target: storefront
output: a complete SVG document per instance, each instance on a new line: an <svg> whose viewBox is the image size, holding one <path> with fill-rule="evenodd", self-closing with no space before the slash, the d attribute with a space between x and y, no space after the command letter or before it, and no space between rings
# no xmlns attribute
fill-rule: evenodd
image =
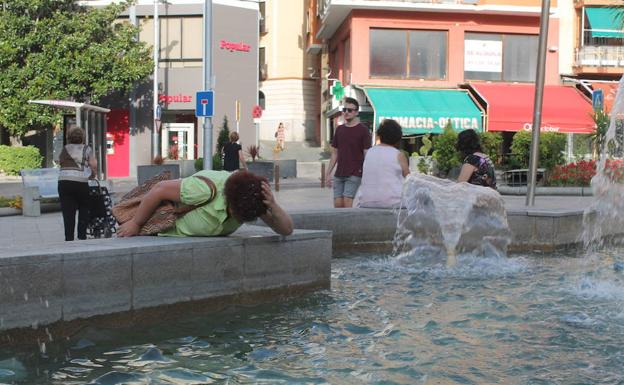
<svg viewBox="0 0 624 385"><path fill-rule="evenodd" d="M483 105L488 116L487 131L514 132L523 131L531 131L532 127L535 90L534 84L505 84L483 83L471 83L467 87ZM547 132L590 134L594 132L594 122L591 117L592 111L591 102L573 87L566 86L546 85L544 89L540 131Z"/></svg>
<svg viewBox="0 0 624 385"><path fill-rule="evenodd" d="M484 114L472 99L467 90L427 89L370 88L365 88L366 94L374 110L374 124L376 128L383 119L395 119L402 127L404 136L423 134L441 134L449 122L456 131L471 129L480 132L484 130Z"/></svg>
<svg viewBox="0 0 624 385"><path fill-rule="evenodd" d="M196 93L203 90L202 49L202 17L203 5L196 2L188 1L160 7L160 52L158 76L158 103L160 111L160 119L154 119L152 96L153 84L151 78L139 85L136 91L136 98L131 103L125 95L112 95L103 101L111 110L108 116L108 145L109 176L114 177L136 176L136 165L150 164L152 160L152 133L155 128L158 133L158 150L163 158L173 160L192 160L203 156L203 120L195 117ZM225 117L230 130L239 132L243 147L256 143L256 133L251 110L258 104L258 7L255 3L214 1L213 6L212 58L213 86L215 97L215 111L213 119L213 143L215 143ZM141 31L139 39L151 45L153 41L153 6L137 5L136 12Z"/></svg>

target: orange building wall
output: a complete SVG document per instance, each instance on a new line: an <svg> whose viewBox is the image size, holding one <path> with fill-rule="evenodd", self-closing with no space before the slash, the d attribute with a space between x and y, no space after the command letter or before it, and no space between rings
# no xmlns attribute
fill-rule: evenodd
<svg viewBox="0 0 624 385"><path fill-rule="evenodd" d="M453 87L464 82L464 32L539 34L539 17L515 17L503 15L453 14L418 12L402 13L387 11L375 11L355 10L345 21L333 36L329 46L330 54L335 48L338 54L336 62L338 69L338 78L344 80L348 85L348 79L342 79L343 43L345 38L351 36L351 53L352 83L360 85L373 85L415 87ZM421 29L440 30L448 30L447 80L372 79L369 78L369 28ZM547 52L545 84L559 84L558 61L558 51L554 52ZM548 47L558 46L558 34L559 24L558 19L551 18L549 24Z"/></svg>

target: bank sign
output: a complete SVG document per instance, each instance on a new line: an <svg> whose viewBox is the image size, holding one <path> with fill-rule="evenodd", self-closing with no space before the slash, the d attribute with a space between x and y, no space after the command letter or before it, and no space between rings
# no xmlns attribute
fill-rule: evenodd
<svg viewBox="0 0 624 385"><path fill-rule="evenodd" d="M481 118L465 116L461 117L457 116L379 116L377 119L377 125L385 119L392 119L397 121L403 129L403 134L442 133L449 121L455 130L460 131L467 129L472 129L476 131L483 131L483 126Z"/></svg>

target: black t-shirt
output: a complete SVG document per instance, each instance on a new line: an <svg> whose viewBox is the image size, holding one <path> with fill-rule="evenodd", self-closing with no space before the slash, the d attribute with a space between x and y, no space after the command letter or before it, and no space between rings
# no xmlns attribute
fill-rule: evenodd
<svg viewBox="0 0 624 385"><path fill-rule="evenodd" d="M223 151L224 156L223 159L223 169L227 171L234 171L240 168L239 156L239 152L242 148L240 144L236 143L229 142L224 146Z"/></svg>

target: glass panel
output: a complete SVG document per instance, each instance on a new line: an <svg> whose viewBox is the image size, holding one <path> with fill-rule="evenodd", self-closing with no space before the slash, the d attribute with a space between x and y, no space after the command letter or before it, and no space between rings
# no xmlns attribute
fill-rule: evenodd
<svg viewBox="0 0 624 385"><path fill-rule="evenodd" d="M407 67L407 35L406 31L396 30L370 29L370 76L406 77Z"/></svg>
<svg viewBox="0 0 624 385"><path fill-rule="evenodd" d="M182 59L201 59L203 54L202 50L203 38L203 32L202 17L186 17L182 19Z"/></svg>
<svg viewBox="0 0 624 385"><path fill-rule="evenodd" d="M344 67L343 74L343 84L349 84L350 82L351 66L351 53L350 40L348 37L344 42L344 52L343 69Z"/></svg>
<svg viewBox="0 0 624 385"><path fill-rule="evenodd" d="M447 32L443 31L412 31L410 34L410 70L409 74L410 78L437 79L442 79L446 78L447 44Z"/></svg>
<svg viewBox="0 0 624 385"><path fill-rule="evenodd" d="M503 68L502 64L503 58L502 39L502 35L498 34L466 33L464 44L464 76L466 80L502 80L502 76Z"/></svg>
<svg viewBox="0 0 624 385"><path fill-rule="evenodd" d="M160 26L160 57L162 60L171 59L182 59L181 53L182 51L181 42L181 18L168 18L159 18Z"/></svg>
<svg viewBox="0 0 624 385"><path fill-rule="evenodd" d="M538 49L538 37L533 35L504 35L504 49L503 53L504 63L503 79L506 81L532 82L536 80L536 72Z"/></svg>
<svg viewBox="0 0 624 385"><path fill-rule="evenodd" d="M153 32L154 24L152 18L140 18L139 21L140 32L139 33L139 41L144 42L149 46L153 46L154 42L154 30Z"/></svg>

